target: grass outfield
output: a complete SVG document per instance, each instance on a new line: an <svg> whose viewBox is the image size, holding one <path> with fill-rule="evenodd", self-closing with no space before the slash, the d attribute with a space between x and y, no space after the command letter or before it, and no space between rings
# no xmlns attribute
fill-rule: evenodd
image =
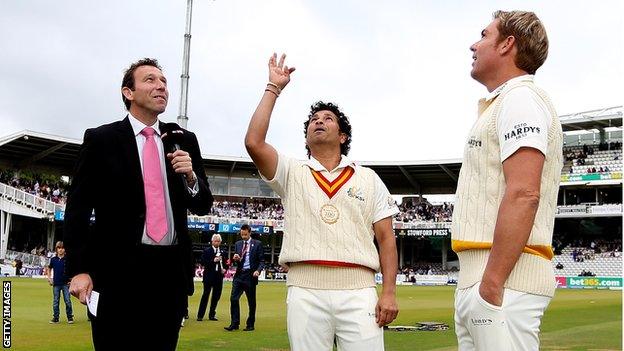
<svg viewBox="0 0 624 351"><path fill-rule="evenodd" d="M622 291L560 289L556 294L543 320L541 337L543 350L622 350ZM226 282L217 312L218 322L205 320L199 323L195 319L202 288L200 283L196 283L196 293L190 300L190 318L181 332L178 350L289 350L285 321L285 300L286 286L282 283L267 282L259 284L256 332L237 331L229 333L222 328L229 324L229 299L231 284ZM76 320L76 324L68 325L64 315L64 306L61 302L61 324L50 325L52 291L46 280L40 279L19 278L12 280L12 349L23 351L38 350L92 350L89 323L86 319L85 307L72 298ZM452 326L452 311L453 287L428 287L398 286L398 297L400 313L394 324L408 325L418 321L442 321ZM447 331L429 332L385 332L386 350L456 350L455 334L452 329ZM247 315L246 301L243 296L241 304L243 322ZM118 316L122 318L134 318L138 316Z"/></svg>

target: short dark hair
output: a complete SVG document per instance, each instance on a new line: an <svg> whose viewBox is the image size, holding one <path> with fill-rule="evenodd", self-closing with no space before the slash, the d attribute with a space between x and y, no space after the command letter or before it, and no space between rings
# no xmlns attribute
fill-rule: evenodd
<svg viewBox="0 0 624 351"><path fill-rule="evenodd" d="M124 75L122 81L121 88L127 87L134 91L135 87L134 73L137 68L141 66L152 66L157 68L162 71L161 67L156 59L148 58L143 58L131 64L129 68L125 70ZM122 93L122 100L124 103L127 110L129 110L131 103Z"/></svg>
<svg viewBox="0 0 624 351"><path fill-rule="evenodd" d="M247 224L243 224L240 229L241 230L243 230L251 232L251 227Z"/></svg>
<svg viewBox="0 0 624 351"><path fill-rule="evenodd" d="M304 123L304 137L307 138L307 130L311 119L313 115L320 111L324 111L325 110L330 111L335 114L338 118L339 129L341 133L344 133L347 137L346 141L340 145L341 150L341 154L347 156L350 150L350 145L352 138L352 128L348 118L339 108L337 105L331 102L326 103L322 101L319 101L312 105L309 113L308 118ZM311 151L306 143L306 147L308 158L311 156Z"/></svg>

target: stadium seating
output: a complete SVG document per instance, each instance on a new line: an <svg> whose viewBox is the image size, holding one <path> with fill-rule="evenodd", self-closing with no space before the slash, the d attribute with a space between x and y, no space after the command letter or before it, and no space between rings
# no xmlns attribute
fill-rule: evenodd
<svg viewBox="0 0 624 351"><path fill-rule="evenodd" d="M586 155L586 157L582 158L582 162L579 163L580 159L574 158L571 165L568 167L564 167L563 174L582 174L593 173L595 172L588 172L588 169L596 169L596 173L602 173L598 171L600 167L608 167L609 172L622 172L622 149L617 150L601 150L595 151L591 154ZM564 148L564 154L579 152L583 150L583 146L573 146ZM573 171L570 173L570 167Z"/></svg>
<svg viewBox="0 0 624 351"><path fill-rule="evenodd" d="M577 276L583 271L588 271L599 277L622 277L622 262L621 251L617 256L619 257L612 257L607 253L593 255L593 259L585 259L581 262L576 262L573 258L572 253L574 249L581 250L585 252L589 252L592 250L585 248L579 248L570 247L563 249L561 255L556 255L552 261L554 269L555 267L555 275L560 276L568 276L572 277ZM563 265L563 269L556 269L558 263Z"/></svg>

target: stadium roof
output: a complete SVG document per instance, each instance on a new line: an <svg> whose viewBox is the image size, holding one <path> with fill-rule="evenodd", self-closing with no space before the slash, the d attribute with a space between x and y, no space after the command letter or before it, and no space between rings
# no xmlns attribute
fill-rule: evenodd
<svg viewBox="0 0 624 351"><path fill-rule="evenodd" d="M49 169L66 174L71 172L78 155L81 140L68 138L50 134L25 130L0 138L0 164L13 168L29 168ZM449 194L454 192L461 163L460 159L450 160L385 162L358 162L359 164L370 167L375 170L387 185L392 194ZM202 155L205 167L210 174L221 175L238 175L257 176L257 170L250 158L212 155Z"/></svg>
<svg viewBox="0 0 624 351"><path fill-rule="evenodd" d="M588 111L565 115L560 116L560 119L564 132L580 130L601 129L609 127L622 127L622 116L623 118L622 106L616 106L607 108Z"/></svg>
<svg viewBox="0 0 624 351"><path fill-rule="evenodd" d="M81 140L68 138L34 131L25 130L0 138L0 164L5 164L11 167L20 169L35 166L39 168L45 168L56 169L60 171L69 173L73 167L81 144Z"/></svg>
<svg viewBox="0 0 624 351"><path fill-rule="evenodd" d="M455 192L457 180L461 166L461 159L453 159L449 160L413 161L355 161L360 165L372 168L385 183L392 194L449 194ZM204 156L204 165L212 173L229 174L245 173L251 175L257 175L257 170L250 158L223 156Z"/></svg>
<svg viewBox="0 0 624 351"><path fill-rule="evenodd" d="M49 169L66 174L70 173L77 158L81 140L32 131L26 130L0 138L0 164L14 168L30 168ZM375 170L393 194L454 194L461 164L461 159L449 160L391 161L363 161L357 163ZM568 115L560 116L564 131L581 130L609 127L622 127L622 105L599 110L587 111ZM257 176L257 170L249 158L213 155L202 155L204 164L210 175L236 175Z"/></svg>

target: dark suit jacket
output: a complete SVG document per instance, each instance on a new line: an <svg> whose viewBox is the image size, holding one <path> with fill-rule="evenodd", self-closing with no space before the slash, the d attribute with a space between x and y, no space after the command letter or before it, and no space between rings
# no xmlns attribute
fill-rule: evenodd
<svg viewBox="0 0 624 351"><path fill-rule="evenodd" d="M250 251L249 255L250 269L252 271L262 271L264 268L264 262L263 247L262 243L258 240L250 239ZM243 258L242 254L244 243L241 239L235 243L235 253L242 257L240 262L239 260L236 272L235 277L238 276L243 268ZM255 283L257 284L258 279L254 278Z"/></svg>
<svg viewBox="0 0 624 351"><path fill-rule="evenodd" d="M201 262L204 267L203 276L204 281L223 279L223 274L220 268L227 269L226 261L226 257L224 257L227 253L221 250L221 258L222 256L221 266L219 266L219 262L214 262L215 254L214 249L212 245L211 245L203 251Z"/></svg>
<svg viewBox="0 0 624 351"><path fill-rule="evenodd" d="M150 262L136 262L144 229L146 214L143 179L135 136L128 117L120 121L86 130L79 154L66 205L64 229L64 240L67 251L67 264L66 271L69 277L82 273L89 273L94 283L94 289L102 293L119 289L120 280L134 273L133 269L150 266ZM185 131L179 148L190 153L200 192L191 197L180 175L175 173L169 161L165 161L167 178L178 248L176 256L170 258L184 268L180 274L184 280L180 287L172 285L172 289L182 289L190 296L193 292L194 263L192 257L191 241L187 230L187 209L198 215L207 215L214 200L209 189L197 140L193 133ZM93 210L96 220L90 231L90 218ZM165 153L170 152L165 144Z"/></svg>

